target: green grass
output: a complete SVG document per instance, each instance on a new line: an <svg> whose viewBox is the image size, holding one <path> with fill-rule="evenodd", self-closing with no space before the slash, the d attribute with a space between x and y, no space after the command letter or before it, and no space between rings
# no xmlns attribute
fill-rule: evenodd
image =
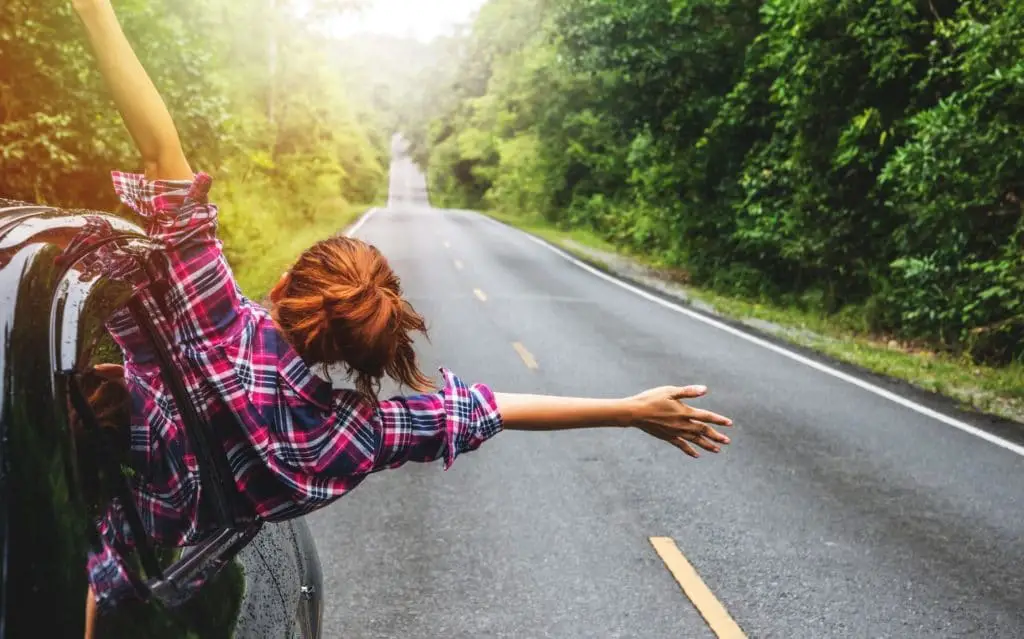
<svg viewBox="0 0 1024 639"><path fill-rule="evenodd" d="M266 295L284 272L304 250L318 241L336 234L353 222L371 206L367 205L355 205L339 203L334 214L321 216L293 229L281 229L276 241L257 254L247 253L243 259L233 261L232 265L240 286L247 297L256 300L260 299Z"/></svg>
<svg viewBox="0 0 1024 639"><path fill-rule="evenodd" d="M842 361L854 364L874 372L910 382L919 388L953 398L963 406L1024 422L1024 366L1015 363L1001 368L973 364L969 359L896 342L886 337L850 329L851 322L798 309L736 299L708 291L690 288L691 295L710 305L725 316L741 319L756 318L787 327L807 331L782 336L790 341L822 352Z"/></svg>
<svg viewBox="0 0 1024 639"><path fill-rule="evenodd" d="M622 251L593 232L586 229L568 229L564 230L556 228L549 222L539 216L522 216L493 211L483 211L486 215L557 244L561 245L562 240L569 239L589 247L604 251L622 254Z"/></svg>
<svg viewBox="0 0 1024 639"><path fill-rule="evenodd" d="M279 195L271 185L258 182L241 185L226 184L221 193L215 194L220 208L221 229L220 236L224 240L225 251L239 285L246 296L254 300L262 300L284 272L305 249L320 240L341 232L371 207L383 205L383 197L372 203L364 204L349 203L339 196L313 193L300 198L290 198Z"/></svg>
<svg viewBox="0 0 1024 639"><path fill-rule="evenodd" d="M761 300L740 299L686 284L684 290L688 296L709 306L723 316L738 320L758 319L776 324L779 329L771 331L782 339L823 353L834 358L886 376L907 381L919 388L951 398L965 407L1024 423L1024 365L1014 364L1004 367L980 366L965 358L898 343L886 336L871 334L857 327L863 324L857 316L831 316ZM579 252L567 241L627 258L663 273L676 282L685 281L685 274L668 272L660 265L643 257L623 251L587 230L562 230L535 216L518 216L487 211L487 215L552 242L588 262L609 271L608 265L592 255Z"/></svg>

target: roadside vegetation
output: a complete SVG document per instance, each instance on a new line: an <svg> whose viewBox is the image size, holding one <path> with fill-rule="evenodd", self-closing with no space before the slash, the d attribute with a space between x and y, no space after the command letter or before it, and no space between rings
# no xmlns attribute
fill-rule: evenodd
<svg viewBox="0 0 1024 639"><path fill-rule="evenodd" d="M319 28L357 5L358 0L117 1L117 11L175 116L193 167L213 174L226 251L246 294L259 299L304 245L339 230L385 196L390 134L402 130L427 175L434 205L484 210L572 249L605 266L626 255L726 315L781 326L775 333L878 372L899 377L972 406L1024 421L1024 119L1024 0L911 0L893 3L768 0L489 0L466 28L428 44L380 35L334 41ZM68 0L11 0L0 5L0 189L6 197L73 207L118 210L109 183L110 169L139 169L130 141L101 85Z"/></svg>
<svg viewBox="0 0 1024 639"><path fill-rule="evenodd" d="M433 81L422 108L402 121L419 163L427 170L435 205L481 209L542 233L582 236L659 268L726 313L806 328L827 337L812 344L833 355L957 398L969 405L1024 419L1024 215L1024 119L1024 0L940 0L887 3L768 0L489 0L466 32L435 43Z"/></svg>
<svg viewBox="0 0 1024 639"><path fill-rule="evenodd" d="M646 256L621 249L587 229L561 229L542 218L492 211L487 212L491 217L548 241L590 265L676 297L702 311L741 322L758 331L797 345L815 350L875 373L906 381L923 390L952 398L964 407L1024 423L1024 365L1015 362L1005 366L979 365L962 354L945 353L925 345L900 342L882 334L866 331L857 316L827 315L817 311L725 294L693 285L684 270L650 261Z"/></svg>
<svg viewBox="0 0 1024 639"><path fill-rule="evenodd" d="M182 0L168 1L120 0L114 5L127 33L173 113L193 169L206 171L215 178L211 199L221 207L221 231L227 254L246 295L259 299L303 246L338 230L371 205L383 199L391 131L373 113L373 105L351 98L346 79L333 62L334 42L316 28L329 17L350 10L351 1L322 2L235 0ZM70 0L4 0L0 12L0 194L14 199L112 211L119 208L110 185L109 170L141 170L133 145L102 85Z"/></svg>

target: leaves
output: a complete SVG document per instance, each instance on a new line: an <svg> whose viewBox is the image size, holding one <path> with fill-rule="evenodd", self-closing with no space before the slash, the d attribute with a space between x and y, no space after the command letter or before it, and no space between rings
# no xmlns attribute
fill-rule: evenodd
<svg viewBox="0 0 1024 639"><path fill-rule="evenodd" d="M382 181L383 139L368 130L373 124L358 124L345 96L343 79L332 73L326 37L314 30L315 23L357 5L347 1L319 2L309 10L307 3L276 0L149 2L125 0L114 5L125 32L170 109L193 167L219 175L246 176L258 172L276 179L282 196L326 189L334 196L368 201L374 197ZM0 6L0 135L0 193L8 197L74 206L112 209L116 205L109 182L110 169L138 170L137 154L95 70L80 24L66 0L11 0ZM286 46L279 46L275 66L270 61L271 35Z"/></svg>
<svg viewBox="0 0 1024 639"><path fill-rule="evenodd" d="M490 0L469 32L445 44L445 55L437 57L444 81L423 92L436 107L409 121L421 161L428 159L432 193L447 202L545 215L558 223L588 226L618 244L687 269L694 281L729 292L815 301L824 310L861 309L874 328L999 361L1024 358L1024 222L1020 199L1024 191L1024 128L1018 114L1024 111L1024 0L843 1L613 0Z"/></svg>

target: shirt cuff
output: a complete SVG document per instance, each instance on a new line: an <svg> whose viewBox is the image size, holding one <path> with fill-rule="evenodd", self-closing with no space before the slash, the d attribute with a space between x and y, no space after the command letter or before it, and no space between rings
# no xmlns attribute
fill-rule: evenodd
<svg viewBox="0 0 1024 639"><path fill-rule="evenodd" d="M100 613L106 613L116 608L119 603L129 599L142 599L120 556L111 547L106 547L98 553L89 553L87 564L88 581Z"/></svg>
<svg viewBox="0 0 1024 639"><path fill-rule="evenodd" d="M127 523L121 503L116 498L111 503L104 517L97 523L97 530L102 547L99 551L92 551L88 554L87 567L88 581L100 612L109 611L126 599L143 599L138 583L129 572L123 557L134 545L131 530Z"/></svg>
<svg viewBox="0 0 1024 639"><path fill-rule="evenodd" d="M141 174L114 171L111 175L114 189L120 201L151 223L150 233L157 235L179 232L183 229L206 226L208 222L216 220L217 208L209 203L208 196L213 179L205 172L198 172L192 180L150 180Z"/></svg>
<svg viewBox="0 0 1024 639"><path fill-rule="evenodd" d="M481 444L503 430L503 424L492 389L483 384L467 385L451 371L441 368L445 383L443 391L446 424L444 460L444 469L448 469L459 454L477 449Z"/></svg>

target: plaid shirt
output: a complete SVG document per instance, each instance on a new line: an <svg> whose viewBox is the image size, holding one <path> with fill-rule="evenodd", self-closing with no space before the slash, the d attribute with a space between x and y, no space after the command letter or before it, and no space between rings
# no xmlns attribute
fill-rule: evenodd
<svg viewBox="0 0 1024 639"><path fill-rule="evenodd" d="M147 234L163 247L169 284L166 325L172 327L169 343L175 345L175 354L190 364L178 372L226 452L239 491L247 498L257 516L269 522L302 516L345 495L372 473L412 461L429 462L443 457L446 470L459 453L474 450L503 428L492 391L483 384L468 385L443 368L444 387L439 392L386 400L375 406L350 389L333 389L330 383L315 375L278 331L267 311L241 295L216 235L217 208L206 199L212 179L202 172L192 181L147 181L141 175L113 172L113 182L120 200L148 220ZM156 544L175 547L195 544L212 530L196 508L201 496L196 457L184 432L179 411L160 375L154 350L125 308L110 318L107 327L124 352L126 380L133 402L129 455L136 474L134 495L144 528ZM87 574L101 610L136 593L123 559L134 543L116 499L98 526L104 549L89 556ZM142 278L138 279L138 297L149 314L163 315ZM83 242L95 227L87 225ZM111 268L123 271L114 260Z"/></svg>

